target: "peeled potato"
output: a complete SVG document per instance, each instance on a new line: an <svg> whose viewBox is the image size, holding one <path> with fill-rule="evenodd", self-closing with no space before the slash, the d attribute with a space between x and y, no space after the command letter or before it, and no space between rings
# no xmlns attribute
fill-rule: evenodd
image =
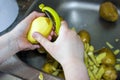
<svg viewBox="0 0 120 80"><path fill-rule="evenodd" d="M52 29L52 22L49 18L45 17L39 17L34 20L33 21L31 25L31 27L28 33L28 37L27 35L28 40L32 43L38 43L32 36L34 32L38 32L42 34L44 37L48 37L48 36L50 33Z"/></svg>
<svg viewBox="0 0 120 80"><path fill-rule="evenodd" d="M82 30L78 32L78 34L84 43L89 43L90 41L90 35L86 30Z"/></svg>

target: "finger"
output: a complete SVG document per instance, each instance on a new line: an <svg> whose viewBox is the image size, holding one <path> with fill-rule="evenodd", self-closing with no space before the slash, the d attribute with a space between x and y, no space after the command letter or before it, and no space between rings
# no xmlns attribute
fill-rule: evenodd
<svg viewBox="0 0 120 80"><path fill-rule="evenodd" d="M32 13L27 16L24 20L24 21L29 23L29 22L34 20L36 18L41 16L45 16L45 14L43 13L41 13L34 11Z"/></svg>
<svg viewBox="0 0 120 80"><path fill-rule="evenodd" d="M51 31L50 35L53 36L54 35L54 31Z"/></svg>
<svg viewBox="0 0 120 80"><path fill-rule="evenodd" d="M40 48L40 45L32 45L31 50L32 50Z"/></svg>
<svg viewBox="0 0 120 80"><path fill-rule="evenodd" d="M44 48L49 51L52 46L52 43L47 39L40 34L36 32L32 34L34 35L33 36Z"/></svg>
<svg viewBox="0 0 120 80"><path fill-rule="evenodd" d="M61 26L63 26L67 28L68 28L68 25L66 21L62 21L61 24Z"/></svg>
<svg viewBox="0 0 120 80"><path fill-rule="evenodd" d="M35 11L30 14L23 20L17 25L20 27L16 28L21 31L25 31L23 30L28 31L29 29L31 24L34 19L40 16L44 16L46 14L42 13L40 13ZM21 25L25 27L21 28ZM21 29L18 29L19 28Z"/></svg>
<svg viewBox="0 0 120 80"><path fill-rule="evenodd" d="M62 32L68 29L68 23L67 25L66 21L62 21L61 23L60 32L60 34L62 30Z"/></svg>
<svg viewBox="0 0 120 80"><path fill-rule="evenodd" d="M50 40L52 39L52 36L50 34L47 39Z"/></svg>
<svg viewBox="0 0 120 80"><path fill-rule="evenodd" d="M33 45L33 47L34 49L39 48L40 48L40 45Z"/></svg>
<svg viewBox="0 0 120 80"><path fill-rule="evenodd" d="M60 34L66 32L68 29L68 25L66 21L62 21L61 23L60 32L59 31Z"/></svg>

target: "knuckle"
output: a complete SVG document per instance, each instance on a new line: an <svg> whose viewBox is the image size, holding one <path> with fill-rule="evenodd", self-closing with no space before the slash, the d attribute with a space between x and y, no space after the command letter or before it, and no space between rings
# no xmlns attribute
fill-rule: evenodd
<svg viewBox="0 0 120 80"><path fill-rule="evenodd" d="M34 11L31 13L35 14L38 12Z"/></svg>

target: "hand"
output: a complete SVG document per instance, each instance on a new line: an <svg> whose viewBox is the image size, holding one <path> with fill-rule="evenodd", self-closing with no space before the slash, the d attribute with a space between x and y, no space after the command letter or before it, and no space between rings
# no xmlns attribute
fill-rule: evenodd
<svg viewBox="0 0 120 80"><path fill-rule="evenodd" d="M0 37L0 43L1 41L0 46L0 54L1 58L0 59L0 63L1 63L6 60L6 59L10 57L16 53L22 50L29 50L27 49L32 50L38 48L40 48L40 45L39 44L35 45L30 43L27 39L27 34L30 28L30 26L33 20L38 17L43 16L46 14L36 12L32 12L32 13L18 24L14 29L7 33L1 36ZM51 34L48 36L48 40L50 40L52 35L53 30L52 32L51 30Z"/></svg>
<svg viewBox="0 0 120 80"><path fill-rule="evenodd" d="M34 33L33 36L50 54L62 65L64 72L65 76L65 80L75 80L73 79L80 80L89 80L88 73L87 75L87 70L84 63L84 53L83 55L84 51L84 47L82 42L80 38L74 30L69 29L67 24L66 22L62 22L62 24L60 30L59 35L56 41L55 42L51 42L49 41L40 34L38 33Z"/></svg>
<svg viewBox="0 0 120 80"><path fill-rule="evenodd" d="M62 27L61 25L59 36L56 41L52 43L53 42L48 41L48 40L38 33L34 33L33 37L49 52L56 60L63 64L63 63L67 63L67 61L75 60L78 59L79 61L83 61L83 55L84 49L83 44L80 38L75 31L74 31L70 29L68 29L68 26L66 22L62 22Z"/></svg>
<svg viewBox="0 0 120 80"><path fill-rule="evenodd" d="M38 45L34 45L30 43L27 39L27 33L30 27L31 23L34 19L38 17L46 15L44 13L40 13L33 11L35 12L33 12L18 24L10 33L12 36L11 38L13 38L13 41L17 44L15 45L19 45L18 46L19 51L24 50L31 50L41 47Z"/></svg>

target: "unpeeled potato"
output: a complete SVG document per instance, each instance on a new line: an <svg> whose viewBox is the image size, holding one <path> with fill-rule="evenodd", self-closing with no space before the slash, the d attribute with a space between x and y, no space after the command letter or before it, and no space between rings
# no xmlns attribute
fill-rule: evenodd
<svg viewBox="0 0 120 80"><path fill-rule="evenodd" d="M101 18L102 18L107 21L114 22L118 20L119 16L116 6L111 2L107 1L109 2L105 2L100 5L99 13Z"/></svg>

